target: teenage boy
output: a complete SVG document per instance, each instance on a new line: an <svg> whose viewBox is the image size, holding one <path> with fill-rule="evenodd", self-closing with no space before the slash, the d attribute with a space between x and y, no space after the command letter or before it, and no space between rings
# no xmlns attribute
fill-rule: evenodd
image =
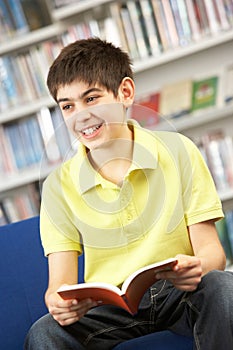
<svg viewBox="0 0 233 350"><path fill-rule="evenodd" d="M47 82L51 94L60 107L65 121L80 143L77 154L63 164L48 177L43 186L41 213L41 237L49 265L49 283L45 298L49 313L33 325L26 340L25 349L43 350L48 349L112 349L120 342L146 334L166 329L187 335L194 335L195 348L203 350L233 350L233 278L231 272L224 272L225 258L215 227L215 221L223 216L221 204L216 192L213 181L199 151L189 139L175 132L150 131L142 128L134 120L127 120L127 110L133 104L135 89L130 59L121 49L96 37L72 43L63 49L50 68ZM133 316L121 309L110 305L100 306L90 299L82 301L62 299L56 291L61 285L77 283L78 257L85 250L85 280L107 282L120 286L126 277L138 268L176 255L178 261L173 270L157 274L154 285L144 294L138 313Z"/></svg>

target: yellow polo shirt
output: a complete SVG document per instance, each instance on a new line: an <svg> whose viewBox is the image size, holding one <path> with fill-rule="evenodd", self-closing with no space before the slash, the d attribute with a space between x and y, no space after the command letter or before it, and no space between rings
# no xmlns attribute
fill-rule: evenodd
<svg viewBox="0 0 233 350"><path fill-rule="evenodd" d="M134 122L129 120L134 129L134 143L133 160L121 186L116 185L105 179L91 166L87 157L85 147L80 145L76 155L48 176L43 186L40 227L42 242L46 255L59 251L76 250L80 253L85 250L85 281L99 281L121 285L127 276L140 267L174 256L179 253L194 255L187 230L187 226L210 219L217 219L223 216L221 204L208 169L199 151L192 141L180 134L174 132L152 131L144 129Z"/></svg>

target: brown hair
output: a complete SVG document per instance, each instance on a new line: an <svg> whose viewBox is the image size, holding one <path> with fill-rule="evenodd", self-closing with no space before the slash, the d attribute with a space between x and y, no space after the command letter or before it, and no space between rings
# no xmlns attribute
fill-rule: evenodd
<svg viewBox="0 0 233 350"><path fill-rule="evenodd" d="M47 81L48 88L52 96L56 101L58 87L69 84L77 80L81 81L90 85L96 83L110 91L117 97L119 85L124 77L129 77L133 79L133 73L131 67L131 61L127 53L112 44L97 38L90 38L88 39L79 40L66 46L55 60L49 70Z"/></svg>

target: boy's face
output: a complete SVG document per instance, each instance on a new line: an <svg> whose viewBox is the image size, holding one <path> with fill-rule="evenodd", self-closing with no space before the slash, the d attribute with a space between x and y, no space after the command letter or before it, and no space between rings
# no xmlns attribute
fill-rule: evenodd
<svg viewBox="0 0 233 350"><path fill-rule="evenodd" d="M83 82L75 81L68 85L61 86L58 90L57 95L57 100L63 115L65 121L68 127L71 131L87 148L91 150L108 141L117 138L125 137L127 128L126 119L126 109L134 100L128 96L134 95L134 84L129 77L129 82L123 80L119 89L119 93L117 99L112 92L108 92L105 88L98 85L89 85Z"/></svg>

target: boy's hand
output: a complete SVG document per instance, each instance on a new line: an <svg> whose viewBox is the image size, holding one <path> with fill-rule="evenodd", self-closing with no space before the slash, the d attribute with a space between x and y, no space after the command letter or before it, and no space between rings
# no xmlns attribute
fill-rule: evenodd
<svg viewBox="0 0 233 350"><path fill-rule="evenodd" d="M175 257L178 259L178 263L174 266L172 271L162 271L156 274L156 278L161 279L169 280L176 288L185 291L194 291L197 287L201 280L202 276L202 271L201 260L194 256L182 255L180 254Z"/></svg>
<svg viewBox="0 0 233 350"><path fill-rule="evenodd" d="M49 312L58 323L62 326L67 326L80 320L81 317L85 315L87 311L93 307L97 306L96 302L89 299L83 300L79 302L75 299L68 300L64 300L60 297L58 293L55 292L47 296L47 304Z"/></svg>

